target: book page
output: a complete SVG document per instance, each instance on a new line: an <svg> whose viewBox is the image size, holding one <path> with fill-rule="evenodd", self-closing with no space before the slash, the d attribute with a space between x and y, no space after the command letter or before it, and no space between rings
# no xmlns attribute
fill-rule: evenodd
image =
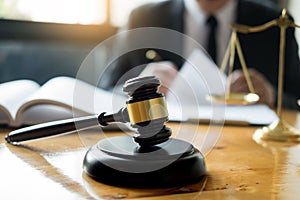
<svg viewBox="0 0 300 200"><path fill-rule="evenodd" d="M176 78L170 88L170 93L168 93L167 98L168 101L174 103L174 100L179 99L183 102L187 102L189 104L190 99L197 99L198 103L202 105L211 103L206 99L207 95L214 94L225 94L225 88L227 80L226 75L222 73L213 61L209 58L207 56L203 51L199 49L195 49L192 53L188 58L180 70Z"/></svg>
<svg viewBox="0 0 300 200"><path fill-rule="evenodd" d="M195 49L186 61L178 73L178 74L170 88L166 98L170 116L170 120L185 120L192 116L196 116L200 115L203 111L198 108L204 105L210 107L213 111L213 118L224 118L225 112L225 105L216 104L213 102L207 100L207 96L211 94L225 94L225 87L227 79L226 74L221 73L219 69L207 56L203 51L199 49Z"/></svg>
<svg viewBox="0 0 300 200"><path fill-rule="evenodd" d="M0 107L0 125L9 125L13 120L13 119L9 112L6 108L2 107Z"/></svg>
<svg viewBox="0 0 300 200"><path fill-rule="evenodd" d="M26 99L26 103L22 106L17 115L18 119L23 119L21 121L33 124L38 123L81 116L93 114L99 114L106 111L111 113L114 101L116 107L120 108L125 105L124 97L120 98L114 98L112 93L99 88L97 88L89 84L71 77L56 77L47 82L33 95Z"/></svg>
<svg viewBox="0 0 300 200"><path fill-rule="evenodd" d="M56 105L43 103L41 104L37 104L32 106L27 109L24 110L22 114L18 116L18 121L16 121L10 126L14 127L18 127L22 125L30 125L42 123L46 122L59 120L73 118L73 114L72 109Z"/></svg>
<svg viewBox="0 0 300 200"><path fill-rule="evenodd" d="M35 82L31 80L15 80L17 81L13 81L0 84L0 105L2 112L0 115L0 123L7 124L13 123L13 119L14 121L16 116L17 111L22 104L23 104L25 99L27 98L39 89L40 86Z"/></svg>

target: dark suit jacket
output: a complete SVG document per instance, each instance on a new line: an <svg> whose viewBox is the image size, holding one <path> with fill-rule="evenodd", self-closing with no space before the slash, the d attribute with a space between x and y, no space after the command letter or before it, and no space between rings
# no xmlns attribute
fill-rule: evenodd
<svg viewBox="0 0 300 200"><path fill-rule="evenodd" d="M279 32L279 27L274 27L262 32L249 34L239 34L239 37L246 62L248 67L254 68L264 74L274 87L277 88L278 82ZM170 29L184 33L184 4L182 0L172 0L153 4L145 5L133 11L129 20L128 28L131 29L143 27L160 27ZM294 28L287 28L284 85L284 98L283 106L287 108L298 108L296 101L300 96L300 67L298 53L298 46L294 34ZM281 15L281 9L271 2L258 0L238 0L238 6L237 10L236 23L252 26L260 25L277 18ZM112 65L107 72L109 77L108 82L104 83L105 87L114 85L119 79L121 84L129 78L139 75L140 69L132 72L128 74L125 73L139 65L144 65L150 62L145 56L146 49L140 49L128 53L119 57ZM173 62L180 68L184 61L181 57L173 53L161 50L157 50L163 60L169 60ZM236 58L235 69L240 68L240 63ZM182 46L182 41L175 41L176 45ZM123 74L127 75L120 79L120 78Z"/></svg>

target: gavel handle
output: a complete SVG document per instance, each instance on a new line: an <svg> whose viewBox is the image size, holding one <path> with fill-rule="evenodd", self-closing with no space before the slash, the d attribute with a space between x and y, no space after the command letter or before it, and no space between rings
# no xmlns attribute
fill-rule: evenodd
<svg viewBox="0 0 300 200"><path fill-rule="evenodd" d="M98 120L98 116L96 115L91 115L93 116L88 116L69 119L61 120L50 122L43 123L23 128L15 130L9 133L5 138L8 143L15 144L18 142L36 139L45 137L54 136L59 134L63 134L72 132L76 130L82 130L90 128L99 125Z"/></svg>
<svg viewBox="0 0 300 200"><path fill-rule="evenodd" d="M126 107L120 109L117 113L108 115L104 112L99 115L100 116L94 115L81 117L69 119L55 121L43 123L23 128L15 130L9 133L5 138L7 142L13 144L17 144L18 142L36 139L53 136L60 134L64 134L72 132L76 130L82 130L101 125L102 126L106 126L110 124L108 123L115 122L121 122L125 123L130 121L129 118L127 109Z"/></svg>

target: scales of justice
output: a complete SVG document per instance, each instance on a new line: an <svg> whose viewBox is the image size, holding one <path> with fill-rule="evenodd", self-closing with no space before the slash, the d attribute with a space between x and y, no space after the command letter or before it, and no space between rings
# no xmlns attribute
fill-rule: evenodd
<svg viewBox="0 0 300 200"><path fill-rule="evenodd" d="M259 26L252 27L244 25L234 24L232 26L232 34L220 69L223 73L228 67L227 75L228 73L228 83L232 82L231 81L231 77L233 69L235 54L237 52L246 81L250 92L248 93L230 93L230 84L228 84L227 89L225 95L211 95L209 98L213 101L220 102L224 102L224 100L226 104L243 104L241 105L253 104L259 101L259 96L256 94L249 75L244 57L243 56L242 50L237 34L238 32L245 34L259 32L266 30L274 26L279 27L280 31L279 63L278 76L278 94L277 111L278 119L269 125L256 130L253 136L253 140L269 140L287 142L300 142L300 132L293 127L292 127L282 119L282 105L283 93L284 71L285 45L286 33L286 29L289 27L300 28L300 26L296 24L288 18L287 14L286 9L283 9L280 17L276 19ZM300 105L300 100L298 100L298 104Z"/></svg>

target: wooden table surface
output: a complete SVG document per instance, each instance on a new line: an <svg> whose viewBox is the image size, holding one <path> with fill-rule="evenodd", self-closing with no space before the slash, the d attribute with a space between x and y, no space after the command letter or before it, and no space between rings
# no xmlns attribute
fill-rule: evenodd
<svg viewBox="0 0 300 200"><path fill-rule="evenodd" d="M114 187L97 182L87 176L82 169L83 158L88 148L102 138L120 135L117 131L101 134L96 131L89 131L33 141L29 141L20 146L14 146L6 143L4 137L11 130L7 129L1 129L0 136L0 199L72 199L175 199L231 199L300 199L300 145L296 143L266 142L262 144L256 143L252 138L253 133L258 127L233 126L220 127L221 134L216 144L206 156L207 176L197 183L178 187L155 189L145 189ZM282 118L290 124L300 130L300 113L285 110ZM211 130L208 125L200 125L198 131L200 135ZM175 132L180 129L181 124L167 124Z"/></svg>

